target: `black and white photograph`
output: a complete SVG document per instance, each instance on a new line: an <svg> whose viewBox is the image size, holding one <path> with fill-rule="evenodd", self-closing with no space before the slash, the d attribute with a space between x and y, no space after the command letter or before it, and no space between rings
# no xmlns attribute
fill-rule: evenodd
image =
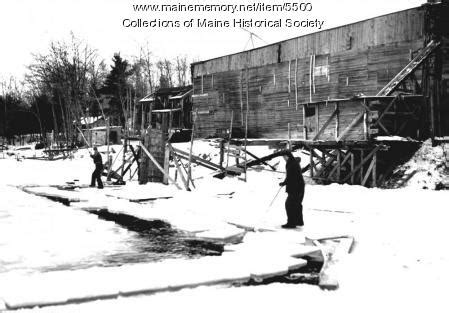
<svg viewBox="0 0 449 313"><path fill-rule="evenodd" d="M449 0L308 0L0 0L0 312L46 313L111 312L327 312L446 312L449 275L449 101Z"/></svg>

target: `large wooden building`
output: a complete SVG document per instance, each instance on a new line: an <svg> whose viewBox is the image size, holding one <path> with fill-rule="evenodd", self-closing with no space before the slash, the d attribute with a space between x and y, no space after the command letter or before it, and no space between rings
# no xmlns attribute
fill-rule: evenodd
<svg viewBox="0 0 449 313"><path fill-rule="evenodd" d="M390 142L392 138L405 137L420 140L431 137L449 135L449 0L430 0L422 6L315 33L287 40L255 49L192 64L193 98L193 112L196 116L195 137L214 137L222 135L230 127L232 119L233 131L238 130L248 138L288 140L310 151L310 176L318 180L377 186L391 169L391 159L399 161L407 150L404 144Z"/></svg>
<svg viewBox="0 0 449 313"><path fill-rule="evenodd" d="M193 109L197 114L198 134L202 137L212 137L229 127L232 115L235 127L244 129L247 120L248 136L255 138L286 138L289 127L291 138L314 139L334 111L336 100L365 96L375 96L433 40L439 44L429 56L413 70L397 89L404 94L423 95L423 99L416 96L411 105L428 114L420 124L426 123L425 130L421 130L420 135L428 134L443 135L449 133L449 89L449 6L447 1L435 3L427 3L422 6L319 32L287 40L259 48L192 64L192 75L194 87L193 100ZM364 107L351 101L339 103L339 125L334 121L327 127L333 129L330 135L337 137L358 115ZM374 123L380 112L376 108L368 119ZM389 135L381 126L373 133ZM360 138L355 134L351 139L359 139L368 134L362 134ZM382 104L374 102L377 107ZM371 102L376 99L367 99Z"/></svg>

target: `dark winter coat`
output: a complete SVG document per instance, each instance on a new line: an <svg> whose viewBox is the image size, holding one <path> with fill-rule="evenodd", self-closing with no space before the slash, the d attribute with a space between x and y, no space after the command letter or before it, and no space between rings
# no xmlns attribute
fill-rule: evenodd
<svg viewBox="0 0 449 313"><path fill-rule="evenodd" d="M102 158L100 153L96 153L90 156L93 158L93 161L96 167L96 169L103 169L103 163Z"/></svg>
<svg viewBox="0 0 449 313"><path fill-rule="evenodd" d="M286 191L288 194L297 195L303 196L305 184L304 181L299 163L291 156L286 163L286 178L282 184L286 186Z"/></svg>

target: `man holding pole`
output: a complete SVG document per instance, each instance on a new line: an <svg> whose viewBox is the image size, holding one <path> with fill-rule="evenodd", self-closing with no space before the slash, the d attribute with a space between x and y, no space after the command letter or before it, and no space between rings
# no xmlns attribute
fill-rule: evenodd
<svg viewBox="0 0 449 313"><path fill-rule="evenodd" d="M95 181L96 179L97 183L99 189L103 189L103 184L101 179L101 175L103 170L103 163L101 155L98 151L97 147L93 147L94 153L89 155L92 158L95 165L95 169L92 174L90 187L95 187Z"/></svg>
<svg viewBox="0 0 449 313"><path fill-rule="evenodd" d="M304 226L303 218L302 207L303 196L304 198L305 185L301 169L299 164L300 160L295 159L290 151L289 151L283 156L286 162L286 179L278 185L282 186L286 186L287 198L285 203L285 207L287 216L287 223L281 226L283 228L294 228L297 226Z"/></svg>

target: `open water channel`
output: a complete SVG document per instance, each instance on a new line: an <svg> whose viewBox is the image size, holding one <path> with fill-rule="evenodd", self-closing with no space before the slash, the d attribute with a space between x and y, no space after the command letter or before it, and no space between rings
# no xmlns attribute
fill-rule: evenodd
<svg viewBox="0 0 449 313"><path fill-rule="evenodd" d="M69 207L57 202L25 193L13 187L1 186L0 191L3 199L0 205L0 274L5 273L20 272L27 273L77 269L101 266L119 266L125 264L156 262L167 258L194 258L206 255L219 255L221 251L219 246L190 241L179 232L162 222L145 222L125 216L113 215L102 212L95 214Z"/></svg>

